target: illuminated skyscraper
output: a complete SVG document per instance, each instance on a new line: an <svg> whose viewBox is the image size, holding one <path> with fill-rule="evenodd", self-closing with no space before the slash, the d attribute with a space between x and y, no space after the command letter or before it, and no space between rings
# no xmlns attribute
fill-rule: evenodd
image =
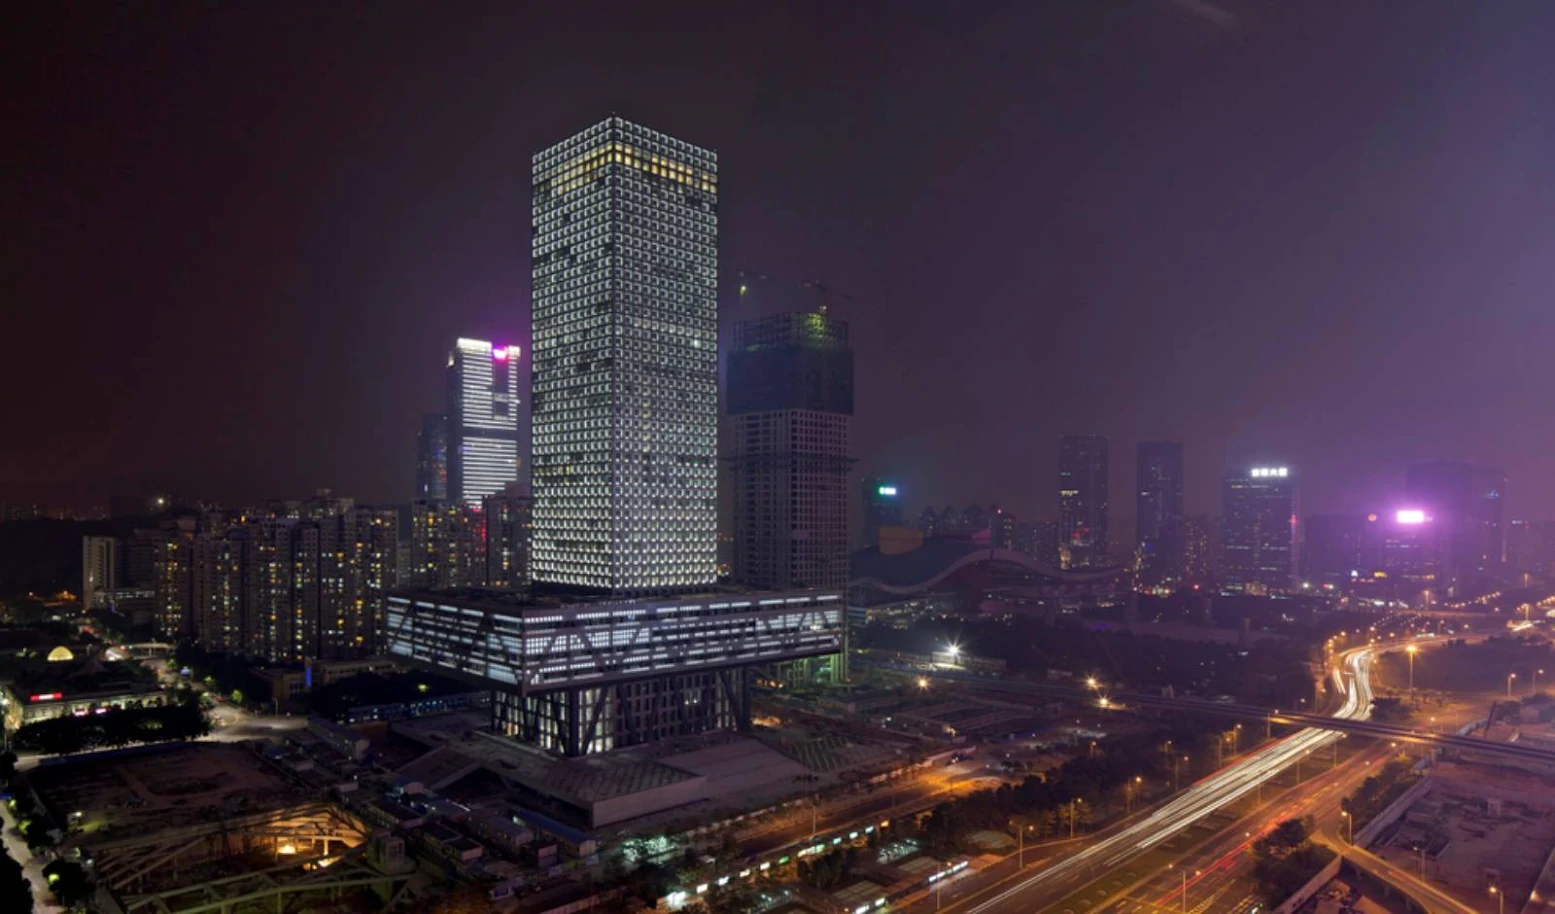
<svg viewBox="0 0 1555 914"><path fill-rule="evenodd" d="M535 155L532 164L533 430L533 575L536 581L595 591L629 594L693 590L716 582L718 385L717 275L717 154L613 116Z"/></svg>
<svg viewBox="0 0 1555 914"><path fill-rule="evenodd" d="M1059 548L1063 567L1082 568L1103 566L1108 563L1109 537L1109 446L1104 436L1065 436L1060 439L1059 470Z"/></svg>
<svg viewBox="0 0 1555 914"><path fill-rule="evenodd" d="M491 342L460 338L448 358L448 405L447 420L448 442L448 498L479 508L482 497L503 491L504 486L518 479L519 346L493 346Z"/></svg>
<svg viewBox="0 0 1555 914"><path fill-rule="evenodd" d="M1229 589L1247 591L1285 590L1289 588L1298 567L1297 519L1299 510L1298 481L1293 471L1286 466L1263 466L1227 474L1223 480L1223 497L1221 525L1221 579Z"/></svg>
<svg viewBox="0 0 1555 914"><path fill-rule="evenodd" d="M422 426L417 435L417 475L415 497L421 499L431 499L440 500L448 497L448 477L449 469L448 456L449 442L447 417L440 413L429 413L422 416Z"/></svg>
<svg viewBox="0 0 1555 914"><path fill-rule="evenodd" d="M737 325L728 364L731 473L734 491L734 577L740 584L766 589L785 589L798 587L845 588L848 580L850 467L849 434L853 410L853 354L848 345L848 325L821 312L785 313Z"/></svg>
<svg viewBox="0 0 1555 914"><path fill-rule="evenodd" d="M1145 576L1152 582L1182 578L1184 561L1183 468L1183 448L1179 441L1140 442L1137 451L1137 477L1136 502L1137 545L1141 551Z"/></svg>

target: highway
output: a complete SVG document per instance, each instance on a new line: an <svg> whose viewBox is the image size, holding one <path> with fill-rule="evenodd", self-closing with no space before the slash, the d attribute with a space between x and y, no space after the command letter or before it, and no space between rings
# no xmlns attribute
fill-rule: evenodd
<svg viewBox="0 0 1555 914"><path fill-rule="evenodd" d="M1339 738L1335 733L1308 728L1257 751L1199 781L1144 818L1044 868L1006 884L978 891L953 907L969 914L1002 911L1034 912L1045 906L1054 890L1113 869L1130 858L1152 848L1252 792L1283 769ZM1369 714L1372 701L1370 670L1374 655L1372 647L1354 649L1342 656L1350 674L1343 703L1334 716L1345 720L1364 720Z"/></svg>
<svg viewBox="0 0 1555 914"><path fill-rule="evenodd" d="M1462 749L1531 761L1555 764L1555 751L1528 745L1446 733L1436 733L1400 726L1373 722L1362 716L1325 715L1182 698L1167 698L1136 693L1116 693L1106 696L1109 706L1119 708L1141 707L1199 712L1221 716L1268 721L1273 724L1306 726L1310 728L1348 732L1373 738L1395 740L1444 749ZM936 672L930 675L964 684L975 683L978 689L1020 694L1061 695L1086 701L1098 700L1089 692L1066 686L999 680L954 673Z"/></svg>

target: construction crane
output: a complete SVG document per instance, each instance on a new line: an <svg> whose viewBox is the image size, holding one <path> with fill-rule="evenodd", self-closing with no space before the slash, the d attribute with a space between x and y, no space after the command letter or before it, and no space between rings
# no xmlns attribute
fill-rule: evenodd
<svg viewBox="0 0 1555 914"><path fill-rule="evenodd" d="M743 299L755 284L771 282L792 286L816 295L818 299L818 309L820 313L828 313L830 301L838 299L863 304L862 300L852 294L841 291L815 280L805 279L796 279L743 270L737 274L739 279L739 295Z"/></svg>

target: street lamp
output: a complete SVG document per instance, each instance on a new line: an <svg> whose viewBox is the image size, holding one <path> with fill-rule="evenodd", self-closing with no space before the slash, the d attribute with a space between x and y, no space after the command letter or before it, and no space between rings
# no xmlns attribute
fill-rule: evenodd
<svg viewBox="0 0 1555 914"><path fill-rule="evenodd" d="M1348 843L1353 846L1354 842L1353 833L1353 819L1349 811L1345 810L1341 810L1340 815L1345 820L1348 837Z"/></svg>
<svg viewBox="0 0 1555 914"><path fill-rule="evenodd" d="M1533 671L1532 684L1530 692L1530 696L1537 694L1538 677L1545 672L1541 669L1536 669Z"/></svg>
<svg viewBox="0 0 1555 914"><path fill-rule="evenodd" d="M1512 686L1513 682L1516 678L1516 672L1512 673L1509 673L1507 679L1507 688L1506 695L1507 699L1512 699Z"/></svg>
<svg viewBox="0 0 1555 914"><path fill-rule="evenodd" d="M1504 903L1505 893L1500 890L1498 886L1491 886L1489 890L1491 894L1497 897L1498 901L1498 914L1504 914Z"/></svg>
<svg viewBox="0 0 1555 914"><path fill-rule="evenodd" d="M1137 786L1142 783L1142 777L1136 776L1126 784L1126 804L1127 802L1126 812L1130 815L1132 811L1133 793Z"/></svg>
<svg viewBox="0 0 1555 914"><path fill-rule="evenodd" d="M1185 755L1180 757L1173 756L1173 780L1174 792L1180 791L1179 782L1179 776L1178 771L1179 761L1184 762L1189 761L1189 757Z"/></svg>
<svg viewBox="0 0 1555 914"><path fill-rule="evenodd" d="M1186 914L1187 910L1187 884L1188 873L1186 867L1180 869L1181 883L1181 910ZM1199 875L1201 871L1195 869L1194 876ZM1174 868L1174 864L1168 864L1169 869Z"/></svg>
<svg viewBox="0 0 1555 914"><path fill-rule="evenodd" d="M1409 684L1409 690L1412 696L1414 691L1413 678L1414 663L1415 657L1419 650L1418 646L1411 644L1406 648L1409 664L1409 674L1408 678Z"/></svg>
<svg viewBox="0 0 1555 914"><path fill-rule="evenodd" d="M926 690L929 686L929 680L925 677L919 677L917 680L917 684L920 690Z"/></svg>

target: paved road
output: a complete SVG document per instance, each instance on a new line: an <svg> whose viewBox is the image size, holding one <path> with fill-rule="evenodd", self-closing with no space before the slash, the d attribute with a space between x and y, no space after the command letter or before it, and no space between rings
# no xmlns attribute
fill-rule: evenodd
<svg viewBox="0 0 1555 914"><path fill-rule="evenodd" d="M3 831L3 840L6 853L23 866L23 872L31 885L34 904L34 914L50 914L64 910L55 904L42 873L42 867L48 861L43 857L34 857L17 830L17 822L7 804L0 803L0 827Z"/></svg>
<svg viewBox="0 0 1555 914"><path fill-rule="evenodd" d="M965 900L958 899L949 909L975 914L990 912L1029 912L1039 910L1060 894L1120 865L1129 859L1156 846L1254 791L1281 771L1315 751L1328 746L1337 736L1330 732L1308 729L1249 754L1245 758L1204 778L1144 818L1111 835L1011 883L973 891ZM1369 714L1372 697L1369 677L1375 650L1368 646L1347 651L1341 660L1350 675L1345 700L1334 716L1364 720Z"/></svg>

